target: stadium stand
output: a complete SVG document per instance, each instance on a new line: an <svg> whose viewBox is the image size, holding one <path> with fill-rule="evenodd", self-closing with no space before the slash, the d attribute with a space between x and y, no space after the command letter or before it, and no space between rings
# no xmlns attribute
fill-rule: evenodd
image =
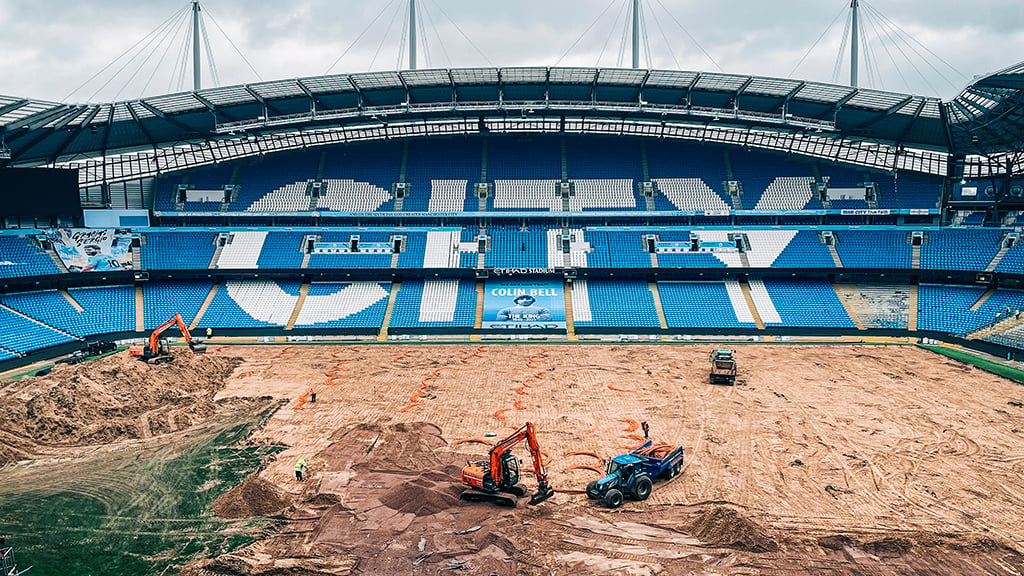
<svg viewBox="0 0 1024 576"><path fill-rule="evenodd" d="M391 323L393 328L473 328L477 296L474 282L469 280L447 279L406 280L397 295Z"/></svg>
<svg viewBox="0 0 1024 576"><path fill-rule="evenodd" d="M340 283L336 282L316 282L311 284L306 298L295 322L295 328L378 328L383 320L388 298L390 284L367 282Z"/></svg>
<svg viewBox="0 0 1024 576"><path fill-rule="evenodd" d="M238 328L283 327L287 324L296 304L299 295L300 281L247 280L245 281L227 281L218 290L206 311L198 323L197 328Z"/></svg>
<svg viewBox="0 0 1024 576"><path fill-rule="evenodd" d="M632 328L637 329L656 328L660 326L652 294L645 281L634 279L593 279L574 282L573 312L577 326L586 327L619 329Z"/></svg>
<svg viewBox="0 0 1024 576"><path fill-rule="evenodd" d="M738 301L733 298L727 286L728 282L736 283L735 291L740 286L734 280L723 282L659 282L658 287L668 326L672 328L750 328L755 326L753 318L741 294Z"/></svg>
<svg viewBox="0 0 1024 576"><path fill-rule="evenodd" d="M0 278L22 277L53 274L57 274L61 272L55 263L48 255L32 245L29 239L20 235L6 235L0 235Z"/></svg>
<svg viewBox="0 0 1024 576"><path fill-rule="evenodd" d="M168 230L148 230L141 233L140 268L147 270L186 270L208 268L216 249L214 242L217 235L214 231Z"/></svg>
<svg viewBox="0 0 1024 576"><path fill-rule="evenodd" d="M855 328L855 324L848 315L831 284L827 280L765 278L763 282L764 292L755 297L759 311L766 326L773 325L788 327L827 328ZM765 310L775 310L776 314L765 315L761 310L762 303L765 304ZM768 308L765 296L770 299L772 306ZM753 291L755 281L751 280L750 284ZM760 296L762 302L757 302Z"/></svg>

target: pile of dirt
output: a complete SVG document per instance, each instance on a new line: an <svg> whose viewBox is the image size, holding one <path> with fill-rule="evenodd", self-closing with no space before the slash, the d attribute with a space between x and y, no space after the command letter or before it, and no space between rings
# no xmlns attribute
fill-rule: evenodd
<svg viewBox="0 0 1024 576"><path fill-rule="evenodd" d="M418 517L431 515L456 506L459 500L452 496L431 488L434 483L422 483L415 479L394 487L387 491L380 499L381 503L391 509L405 513L411 513Z"/></svg>
<svg viewBox="0 0 1024 576"><path fill-rule="evenodd" d="M695 536L708 544L752 552L774 552L778 550L778 544L755 523L741 515L731 508L716 506L701 510L695 518L683 526L684 531Z"/></svg>
<svg viewBox="0 0 1024 576"><path fill-rule="evenodd" d="M276 486L262 479L256 474L251 474L242 483L220 497L212 505L213 512L219 517L229 519L236 519L257 516L265 516L278 514L290 505L289 501Z"/></svg>
<svg viewBox="0 0 1024 576"><path fill-rule="evenodd" d="M54 445L107 443L118 440L148 437L186 428L212 414L214 408L212 399L241 359L193 354L186 350L175 350L173 363L152 366L121 353L78 365L59 364L47 375L26 377L0 384L0 402L5 408L0 414L0 429L41 444ZM0 449L0 459L7 452Z"/></svg>

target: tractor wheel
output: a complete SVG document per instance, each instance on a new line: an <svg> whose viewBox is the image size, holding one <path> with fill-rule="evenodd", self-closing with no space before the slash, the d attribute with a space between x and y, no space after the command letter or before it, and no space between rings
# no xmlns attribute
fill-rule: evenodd
<svg viewBox="0 0 1024 576"><path fill-rule="evenodd" d="M633 493L636 500L646 500L651 494L653 487L651 479L646 476L644 476L637 479L634 486Z"/></svg>
<svg viewBox="0 0 1024 576"><path fill-rule="evenodd" d="M621 506L623 502L623 493L619 490L612 487L605 495L603 500L606 505L611 508L617 508Z"/></svg>
<svg viewBox="0 0 1024 576"><path fill-rule="evenodd" d="M593 498L592 494L594 493L594 490L597 485L597 481L593 481L589 483L588 483L586 491L588 498Z"/></svg>

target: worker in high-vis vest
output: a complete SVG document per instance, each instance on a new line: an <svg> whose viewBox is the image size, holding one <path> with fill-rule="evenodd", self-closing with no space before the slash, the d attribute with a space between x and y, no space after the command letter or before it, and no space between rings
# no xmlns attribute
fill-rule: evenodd
<svg viewBox="0 0 1024 576"><path fill-rule="evenodd" d="M308 468L307 464L304 458L299 460L296 464L294 469L296 478L299 482L303 480L303 474Z"/></svg>

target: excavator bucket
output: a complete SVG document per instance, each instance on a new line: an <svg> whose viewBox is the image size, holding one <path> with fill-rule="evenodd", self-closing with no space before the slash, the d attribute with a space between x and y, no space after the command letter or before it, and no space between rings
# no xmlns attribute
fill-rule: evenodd
<svg viewBox="0 0 1024 576"><path fill-rule="evenodd" d="M202 342L197 341L189 345L193 353L201 354L206 352L207 348L206 344Z"/></svg>
<svg viewBox="0 0 1024 576"><path fill-rule="evenodd" d="M538 487L537 492L533 494L529 502L530 505L536 505L547 500L554 495L554 490L548 483L541 483Z"/></svg>

